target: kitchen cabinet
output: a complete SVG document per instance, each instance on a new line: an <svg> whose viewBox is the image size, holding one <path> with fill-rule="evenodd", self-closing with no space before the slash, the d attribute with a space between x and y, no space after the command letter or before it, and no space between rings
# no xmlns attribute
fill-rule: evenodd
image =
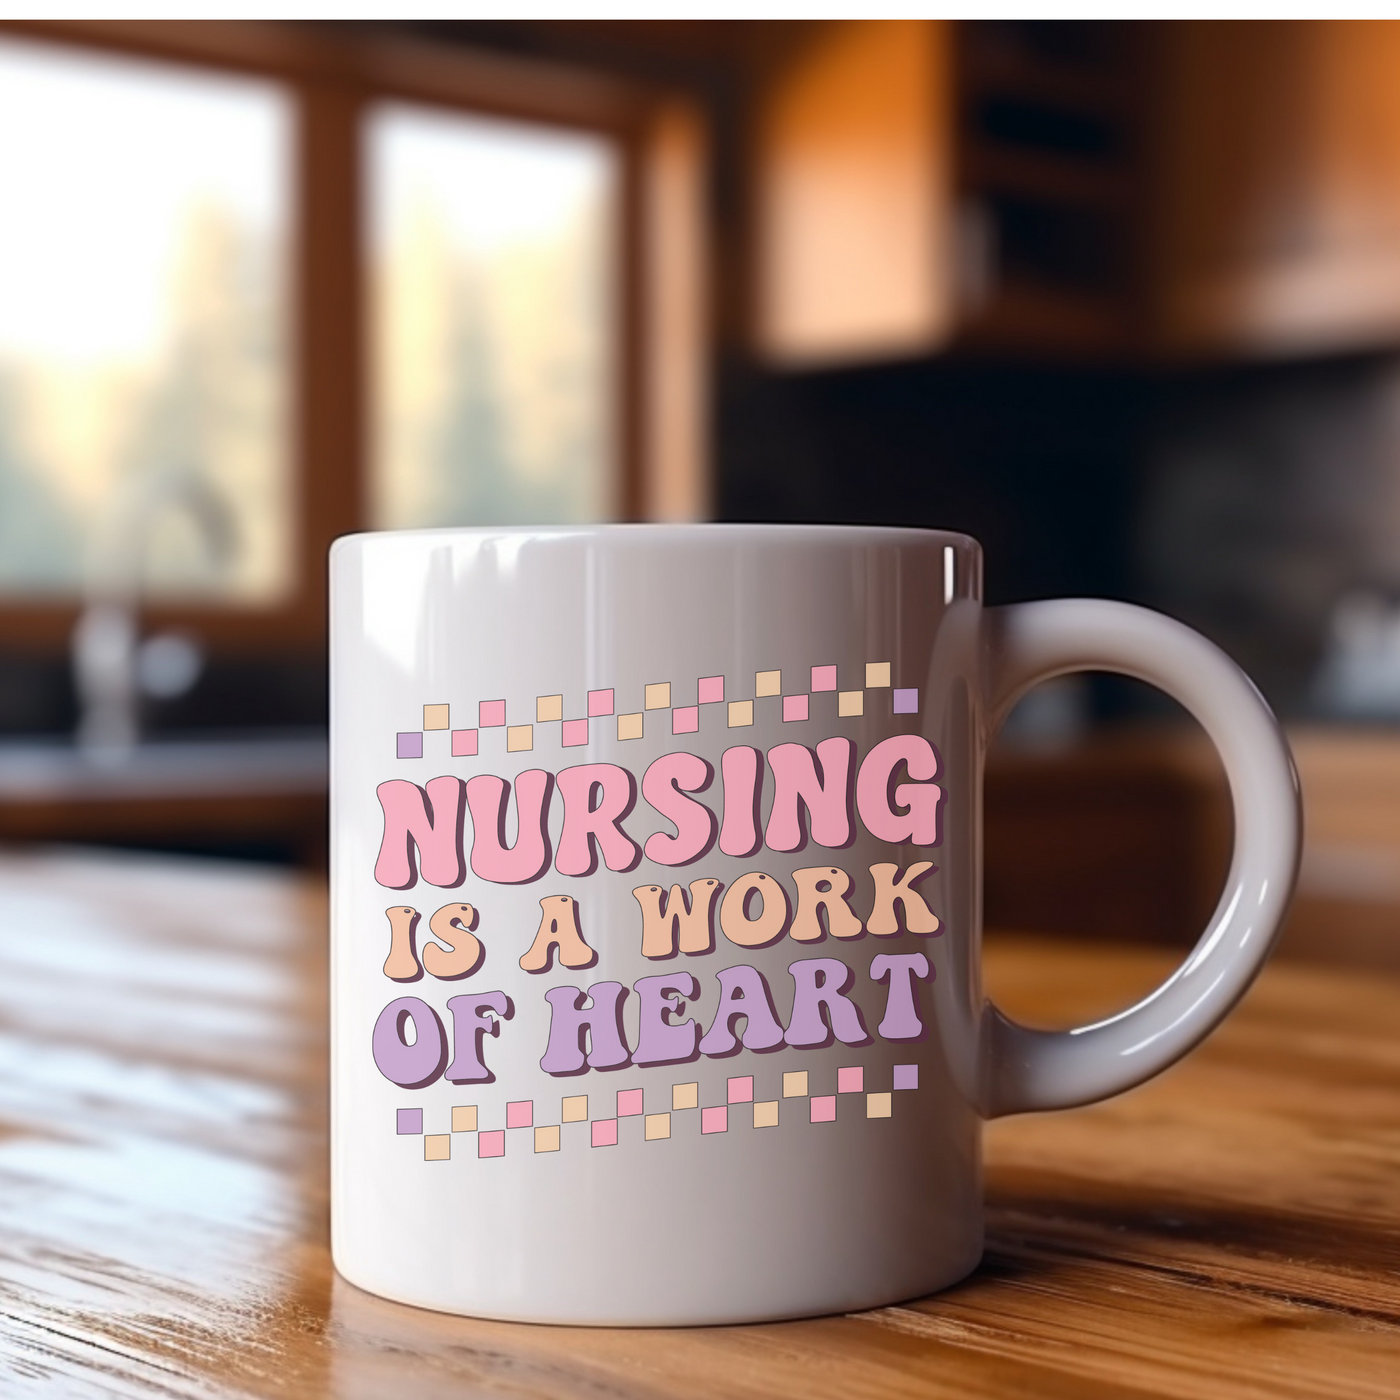
<svg viewBox="0 0 1400 1400"><path fill-rule="evenodd" d="M755 116L752 159L754 208L754 333L759 349L771 361L796 365L915 352L943 343L951 328L950 239L949 23L936 21L842 21L805 30L764 81Z"/></svg>
<svg viewBox="0 0 1400 1400"><path fill-rule="evenodd" d="M1150 244L1153 345L1168 351L1267 354L1326 353L1389 344L1400 338L1400 23L1388 20L1291 20L1283 21L1187 21L1156 25L1155 166L1152 176Z"/></svg>
<svg viewBox="0 0 1400 1400"><path fill-rule="evenodd" d="M1046 356L1243 358L1336 353L1383 347L1400 338L1400 22L1383 20L1194 21L847 21L809 26L759 78L751 157L753 342L771 364L853 363L965 348Z"/></svg>
<svg viewBox="0 0 1400 1400"><path fill-rule="evenodd" d="M1133 30L1122 24L928 21L848 21L811 27L761 78L752 149L754 339L768 361L792 365L879 359L935 351L952 344L1019 349L1102 351L1127 343L1134 309L1137 125Z"/></svg>

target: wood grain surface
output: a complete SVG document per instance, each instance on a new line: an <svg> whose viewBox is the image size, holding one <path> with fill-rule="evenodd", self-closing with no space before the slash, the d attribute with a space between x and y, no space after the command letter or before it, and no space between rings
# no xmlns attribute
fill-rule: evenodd
<svg viewBox="0 0 1400 1400"><path fill-rule="evenodd" d="M294 875L168 858L53 853L0 859L0 1396L515 1397L1077 1397L1372 1397L1400 1395L1400 980L1277 962L1222 1032L1180 1068L1111 1104L988 1127L988 1254L972 1278L946 1293L855 1316L740 1328L614 1332L487 1323L418 1311L368 1296L334 1276L326 1244L324 901L319 888ZM1171 966L1163 950L1004 937L989 940L988 985L1010 1011L1043 1024L1064 1023L1126 1003Z"/></svg>

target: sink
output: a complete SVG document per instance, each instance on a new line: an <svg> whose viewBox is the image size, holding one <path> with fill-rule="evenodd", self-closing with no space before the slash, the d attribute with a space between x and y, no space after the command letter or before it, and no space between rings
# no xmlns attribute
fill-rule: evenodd
<svg viewBox="0 0 1400 1400"><path fill-rule="evenodd" d="M328 781L327 737L324 730L262 733L240 732L143 741L117 764L100 764L68 739L44 738L0 743L0 803L121 800L156 798L325 793Z"/></svg>

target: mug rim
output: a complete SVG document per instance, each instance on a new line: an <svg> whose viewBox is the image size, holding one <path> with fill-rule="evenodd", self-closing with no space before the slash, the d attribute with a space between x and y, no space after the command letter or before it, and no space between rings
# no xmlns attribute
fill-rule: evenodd
<svg viewBox="0 0 1400 1400"><path fill-rule="evenodd" d="M777 522L703 522L621 522L518 525L438 526L356 531L337 537L329 548L332 555L351 544L390 538L439 537L479 539L533 537L543 540L570 540L584 538L611 540L674 538L676 543L725 540L738 541L770 536L774 543L848 543L889 544L953 543L980 552L981 542L965 532L937 527L828 523Z"/></svg>

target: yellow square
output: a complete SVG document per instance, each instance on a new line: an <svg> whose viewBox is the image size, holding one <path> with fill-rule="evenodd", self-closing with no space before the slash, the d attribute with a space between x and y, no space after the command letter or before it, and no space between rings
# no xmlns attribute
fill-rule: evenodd
<svg viewBox="0 0 1400 1400"><path fill-rule="evenodd" d="M866 664L866 688L887 688L891 686L891 666L889 662Z"/></svg>
<svg viewBox="0 0 1400 1400"><path fill-rule="evenodd" d="M561 1121L566 1122L577 1122L588 1121L587 1095L564 1097L561 1104Z"/></svg>
<svg viewBox="0 0 1400 1400"><path fill-rule="evenodd" d="M778 1101L755 1102L753 1108L755 1128L772 1127L778 1126Z"/></svg>
<svg viewBox="0 0 1400 1400"><path fill-rule="evenodd" d="M423 730L441 730L450 728L449 711L449 705L445 704L423 705Z"/></svg>
<svg viewBox="0 0 1400 1400"><path fill-rule="evenodd" d="M617 736L619 740L627 740L640 739L643 735L643 713L631 713L629 714L619 714L617 718Z"/></svg>
<svg viewBox="0 0 1400 1400"><path fill-rule="evenodd" d="M450 1160L450 1150L451 1138L449 1134L424 1135L424 1161Z"/></svg>
<svg viewBox="0 0 1400 1400"><path fill-rule="evenodd" d="M781 694L781 670L769 670L756 673L755 694L760 697L777 695Z"/></svg>
<svg viewBox="0 0 1400 1400"><path fill-rule="evenodd" d="M681 1084L673 1084L672 1089L672 1104L673 1110L689 1109L698 1107L698 1082Z"/></svg>
<svg viewBox="0 0 1400 1400"><path fill-rule="evenodd" d="M753 701L734 701L729 703L728 712L728 727L744 727L753 725Z"/></svg>
<svg viewBox="0 0 1400 1400"><path fill-rule="evenodd" d="M477 1106L456 1106L452 1107L451 1124L451 1132L472 1132L477 1130Z"/></svg>
<svg viewBox="0 0 1400 1400"><path fill-rule="evenodd" d="M558 695L542 696L537 697L536 708L536 716L537 722L557 721L562 719L562 694Z"/></svg>
<svg viewBox="0 0 1400 1400"><path fill-rule="evenodd" d="M838 693L838 716L863 716L863 691L857 690L855 691L843 691Z"/></svg>
<svg viewBox="0 0 1400 1400"><path fill-rule="evenodd" d="M669 708L671 703L670 698L670 682L645 684L645 710Z"/></svg>
<svg viewBox="0 0 1400 1400"><path fill-rule="evenodd" d="M556 1152L560 1150L560 1128L557 1124L548 1126L539 1126L534 1129L534 1149L535 1153L548 1152Z"/></svg>
<svg viewBox="0 0 1400 1400"><path fill-rule="evenodd" d="M796 1071L794 1072L785 1072L783 1076L783 1098L808 1096L808 1071Z"/></svg>
<svg viewBox="0 0 1400 1400"><path fill-rule="evenodd" d="M872 1092L867 1095L867 1118L888 1118L892 1116L892 1094L888 1092Z"/></svg>
<svg viewBox="0 0 1400 1400"><path fill-rule="evenodd" d="M670 1137L670 1113L662 1113L646 1115L644 1122L644 1140L666 1139Z"/></svg>
<svg viewBox="0 0 1400 1400"><path fill-rule="evenodd" d="M507 752L532 751L532 725L509 726L507 730Z"/></svg>

